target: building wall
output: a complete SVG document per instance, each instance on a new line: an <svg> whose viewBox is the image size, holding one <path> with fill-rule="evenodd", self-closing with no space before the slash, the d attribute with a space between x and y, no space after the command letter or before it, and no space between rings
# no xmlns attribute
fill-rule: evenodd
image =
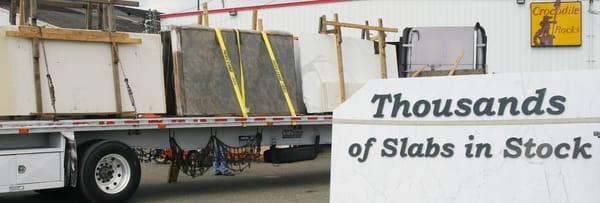
<svg viewBox="0 0 600 203"><path fill-rule="evenodd" d="M330 20L334 13L339 13L340 21L362 23L367 19L372 24L376 23L378 18L383 18L384 25L402 29L406 27L420 26L472 26L479 22L486 30L488 37L488 50L487 59L488 69L491 73L577 69L600 68L600 37L597 36L600 28L600 15L592 15L587 12L589 1L583 1L582 28L583 26L582 45L581 47L530 48L530 10L529 1L522 5L516 4L514 0L407 0L388 1L380 0L378 1L352 1L304 6L300 6L265 9L259 11L259 17L263 19L265 30L281 30L293 33L300 33L304 32L317 33L319 16L326 14ZM218 27L232 27L246 29L251 28L251 11L239 11L236 16L230 16L228 12L210 14L210 25ZM197 16L162 17L163 25L177 25L196 24ZM359 30L346 30L342 33L346 36L360 36ZM397 41L400 33L388 34L388 41Z"/></svg>

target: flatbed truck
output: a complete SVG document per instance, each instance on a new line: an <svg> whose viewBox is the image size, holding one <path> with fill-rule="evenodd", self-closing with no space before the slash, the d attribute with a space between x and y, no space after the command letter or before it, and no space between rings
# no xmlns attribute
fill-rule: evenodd
<svg viewBox="0 0 600 203"><path fill-rule="evenodd" d="M175 138L182 149L198 149L206 144L211 136L216 136L222 141L231 145L242 144L260 132L262 139L260 144L264 146L279 145L313 145L317 136L321 144L331 143L331 115L303 116L227 117L179 117L157 118L107 119L83 119L50 121L38 120L16 121L0 121L0 185L0 193L31 191L47 192L68 191L75 192L86 200L94 202L115 202L126 201L134 194L139 184L141 176L140 161L134 149L139 148L153 148L162 149L169 148L169 138Z"/></svg>

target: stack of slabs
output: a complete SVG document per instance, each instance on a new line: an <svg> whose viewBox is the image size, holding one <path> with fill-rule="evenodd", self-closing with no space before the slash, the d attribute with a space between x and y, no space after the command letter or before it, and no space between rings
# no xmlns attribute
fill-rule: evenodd
<svg viewBox="0 0 600 203"><path fill-rule="evenodd" d="M167 95L174 96L168 103L169 113L180 116L238 116L242 113L223 55L213 28L190 26L172 27L170 31L162 33L163 41L166 53L165 66L167 77ZM286 101L266 46L260 32L240 30L239 50L234 30L223 28L222 33L224 41L239 87L241 88L241 80L239 60L241 57L244 71L245 101L250 116L277 115L290 115L290 106ZM291 105L298 115L302 113L301 92L299 78L295 68L294 43L292 34L273 32L268 32L268 36L290 99Z"/></svg>
<svg viewBox="0 0 600 203"><path fill-rule="evenodd" d="M0 30L0 104L0 116L29 116L33 114L54 114L52 106L44 56L47 60L48 70L53 82L56 98L56 113L71 115L104 115L117 113L115 89L113 75L111 45L107 43L45 40L46 57L40 44L40 76L42 113L37 111L32 45L32 39L5 36L7 31L17 31L19 26L2 26ZM121 60L123 71L119 71L121 106L123 112L133 112L133 108L126 86L123 73L128 77L136 104L138 113L166 113L164 89L160 35L150 34L128 33L131 38L137 38L142 40L142 44L119 44L119 56Z"/></svg>
<svg viewBox="0 0 600 203"><path fill-rule="evenodd" d="M335 44L335 37L331 35L313 34L300 34L299 39L302 79L302 85L304 100L308 113L319 113L332 112L335 108L341 104L339 84L339 77L337 65L337 60ZM380 60L379 55L375 53L376 48L373 41L363 40L355 38L343 37L342 48L343 68L346 98L349 98L369 80L381 78ZM396 51L394 46L386 46L386 52L387 74L388 78L398 78L398 73Z"/></svg>

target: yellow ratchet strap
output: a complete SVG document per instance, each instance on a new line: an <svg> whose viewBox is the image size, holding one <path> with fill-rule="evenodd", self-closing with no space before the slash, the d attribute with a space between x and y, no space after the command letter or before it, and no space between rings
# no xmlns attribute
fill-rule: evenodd
<svg viewBox="0 0 600 203"><path fill-rule="evenodd" d="M238 29L235 29L237 46L239 62L240 73L241 93L242 101L244 102L243 104L244 106L248 105L246 103L245 84L244 69L242 59L243 59L242 55L241 46L241 37L240 33Z"/></svg>
<svg viewBox="0 0 600 203"><path fill-rule="evenodd" d="M215 28L216 37L222 52L226 67L230 77L231 82L239 104L243 117L246 118L248 117L247 110L245 103L245 94L243 97L240 89L239 84L236 78L235 72L229 56L227 50L221 31L217 28ZM244 127L248 126L246 122L243 123Z"/></svg>
<svg viewBox="0 0 600 203"><path fill-rule="evenodd" d="M275 72L281 88L283 94L288 106L290 113L292 117L296 117L296 114L295 109L289 95L287 87L284 80L274 53L270 42L266 32L262 31L262 37L265 44L271 60ZM291 123L294 125L297 123L295 121Z"/></svg>

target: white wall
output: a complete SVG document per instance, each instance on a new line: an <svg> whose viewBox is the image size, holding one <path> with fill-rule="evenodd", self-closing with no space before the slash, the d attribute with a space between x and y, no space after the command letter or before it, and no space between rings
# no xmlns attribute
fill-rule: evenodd
<svg viewBox="0 0 600 203"><path fill-rule="evenodd" d="M259 17L263 19L265 30L282 30L294 33L300 33L305 32L316 33L318 29L318 17L326 14L331 19L333 13L339 13L341 21L361 23L368 19L371 23L376 23L377 18L383 18L385 25L401 29L411 26L472 26L479 21L486 30L488 37L488 48L487 61L490 72L512 72L600 68L600 37L592 37L600 31L600 16L584 12L582 17L583 37L583 43L582 47L531 48L529 39L530 33L529 1L523 5L518 5L512 0L407 0L387 1L357 1L259 10ZM224 27L251 28L251 11L240 11L237 16L231 16L227 13L210 14L210 26ZM197 16L182 16L184 17L162 18L163 25L183 25L196 23ZM344 30L344 35L359 37L359 30ZM397 40L400 34L390 34L387 40ZM582 1L583 9L587 11L589 5L589 1ZM592 44L597 44L592 50ZM590 30L593 26L594 31Z"/></svg>

